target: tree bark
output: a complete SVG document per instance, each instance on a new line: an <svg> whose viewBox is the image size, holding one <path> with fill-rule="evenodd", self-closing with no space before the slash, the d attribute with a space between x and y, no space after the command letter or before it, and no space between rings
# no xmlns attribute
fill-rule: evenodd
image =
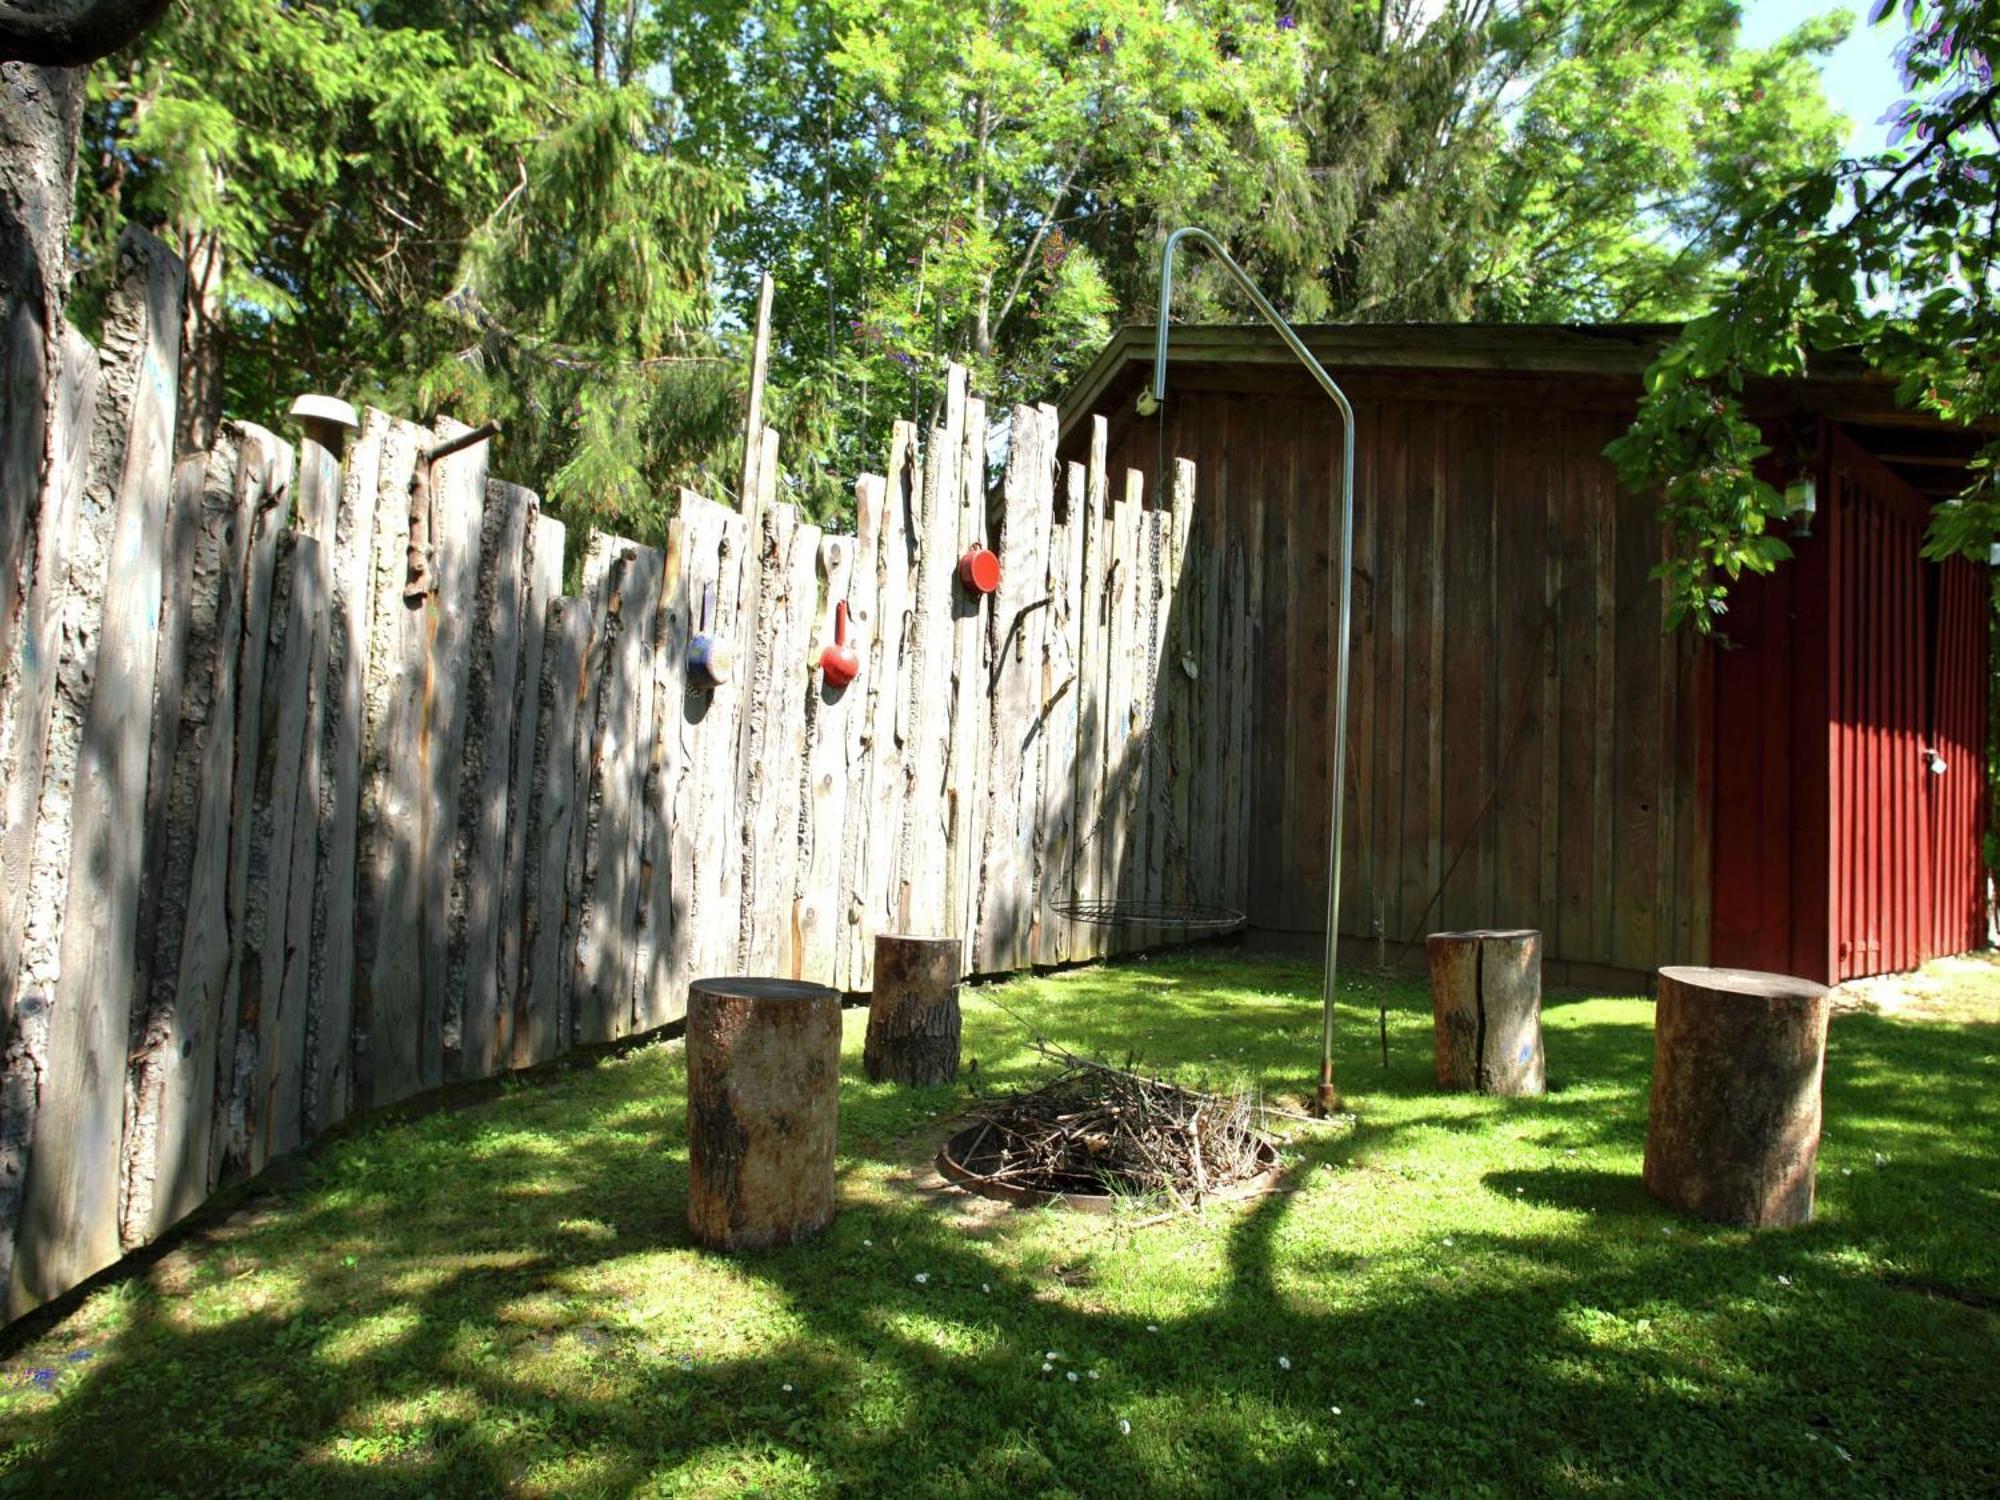
<svg viewBox="0 0 2000 1500"><path fill-rule="evenodd" d="M820 1231L832 1220L841 1020L838 995L824 986L781 979L699 979L690 986L687 1020L689 1221L694 1239L711 1249L740 1250L789 1243Z"/></svg>
<svg viewBox="0 0 2000 1500"><path fill-rule="evenodd" d="M1670 1206L1719 1222L1759 1228L1804 1223L1812 1216L1816 1158L1822 1118L1822 1076L1828 1013L1827 990L1815 982L1779 975L1731 969L1670 967L1659 972L1655 1026L1655 1054L1643 1179L1648 1192Z"/></svg>
<svg viewBox="0 0 2000 1500"><path fill-rule="evenodd" d="M1541 970L1540 933L1534 930L1476 931L1430 934L1427 951L1433 994L1437 1081L1441 1088L1505 1095L1539 1095L1545 1091L1545 1063L1540 1027Z"/></svg>
<svg viewBox="0 0 2000 1500"><path fill-rule="evenodd" d="M876 937L873 987L864 1054L864 1069L869 1080L928 1086L952 1083L957 1078L961 1032L959 989L962 944L958 938L925 938L883 934Z"/></svg>

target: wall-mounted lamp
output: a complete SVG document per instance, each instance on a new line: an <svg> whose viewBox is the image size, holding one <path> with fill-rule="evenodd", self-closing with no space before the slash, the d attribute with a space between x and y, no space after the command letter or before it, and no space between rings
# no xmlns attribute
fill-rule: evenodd
<svg viewBox="0 0 2000 1500"><path fill-rule="evenodd" d="M1926 771L1935 776L1942 776L1948 769L1946 759L1933 747L1922 747L1920 752L1923 758Z"/></svg>
<svg viewBox="0 0 2000 1500"><path fill-rule="evenodd" d="M1802 470L1786 487L1784 493L1785 513L1793 522L1794 535L1809 536L1816 511L1817 492L1816 479L1809 471Z"/></svg>

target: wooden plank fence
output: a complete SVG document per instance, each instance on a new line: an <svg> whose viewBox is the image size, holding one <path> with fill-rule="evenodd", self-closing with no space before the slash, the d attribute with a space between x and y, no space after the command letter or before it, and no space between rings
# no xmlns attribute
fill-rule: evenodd
<svg viewBox="0 0 2000 1500"><path fill-rule="evenodd" d="M584 539L580 593L561 593L565 533L530 490L489 478L489 442L431 457L462 425L420 426L371 409L340 453L322 426L295 462L292 447L257 427L229 423L211 451L172 462L180 268L160 245L133 234L102 352L69 336L70 382L55 405L51 472L5 563L11 612L0 668L0 872L0 1272L17 1315L159 1235L212 1193L362 1109L660 1027L682 1017L691 979L748 970L866 989L877 932L958 936L974 973L1106 956L1171 934L1075 920L1075 902L1217 898L1242 883L1249 621L1243 559L1191 546L1192 469L1182 466L1163 510L1107 465L1101 428L1085 464L1057 465L1055 410L1019 405L1004 413L1006 472L989 494L987 461L1000 436L956 369L928 443L899 423L882 473L858 480L854 534L823 533L783 499L776 436L756 423L746 435L749 514L685 491L660 549L596 532ZM688 643L703 632L738 648L733 672L712 687L688 678ZM861 676L837 689L817 667L844 601ZM958 578L958 558L977 542L1003 558L999 592L982 596Z"/></svg>

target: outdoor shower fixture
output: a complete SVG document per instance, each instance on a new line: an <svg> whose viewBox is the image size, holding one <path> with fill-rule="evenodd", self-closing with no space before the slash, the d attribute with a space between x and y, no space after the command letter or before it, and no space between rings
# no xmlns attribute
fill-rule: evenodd
<svg viewBox="0 0 2000 1500"><path fill-rule="evenodd" d="M1158 415L1165 398L1174 258L1184 239L1203 247L1222 265L1335 404L1341 418L1343 438L1339 599L1339 620L1336 655L1335 723L1326 944L1323 980L1322 1048L1316 1106L1321 1115L1331 1113L1337 1103L1331 1063L1338 941L1337 918L1341 871L1352 580L1355 417L1349 400L1284 319L1213 235L1198 227L1182 227L1169 236L1163 251L1154 376L1151 386L1140 395L1136 408L1141 416Z"/></svg>

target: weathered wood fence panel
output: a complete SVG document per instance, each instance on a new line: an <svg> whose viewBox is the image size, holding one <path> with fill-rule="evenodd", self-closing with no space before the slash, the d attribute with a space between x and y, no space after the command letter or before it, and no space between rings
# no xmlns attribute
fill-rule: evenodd
<svg viewBox="0 0 2000 1500"><path fill-rule="evenodd" d="M292 448L268 432L232 422L209 452L171 462L178 265L140 242L101 357L78 336L54 413L57 469L10 562L14 614L0 663L0 1024L0 1255L16 1313L58 1293L352 1112L678 1021L693 979L749 970L864 990L878 933L917 930L957 940L977 973L1125 952L1170 931L1075 921L1074 900L1161 899L1214 883L1177 862L1221 862L1236 790L1205 784L1204 744L1240 755L1243 729L1203 689L1241 672L1249 634L1240 582L1190 544L1191 472L1153 510L1130 474L1113 504L1102 438L1085 465L1057 466L1054 410L1014 407L1004 481L989 495L987 409L956 370L926 452L910 423L895 426L884 476L858 481L855 534L825 534L784 500L775 435L756 431L748 515L684 491L661 550L595 532L584 543L579 594L562 595L564 531L530 490L488 478L488 442L431 457L466 427L444 418L432 430L370 410L344 453L310 442L295 515ZM819 666L843 605L860 676L841 688ZM1002 554L1000 592L987 596L960 576L959 557L976 544ZM736 653L711 683L687 665L699 635Z"/></svg>

